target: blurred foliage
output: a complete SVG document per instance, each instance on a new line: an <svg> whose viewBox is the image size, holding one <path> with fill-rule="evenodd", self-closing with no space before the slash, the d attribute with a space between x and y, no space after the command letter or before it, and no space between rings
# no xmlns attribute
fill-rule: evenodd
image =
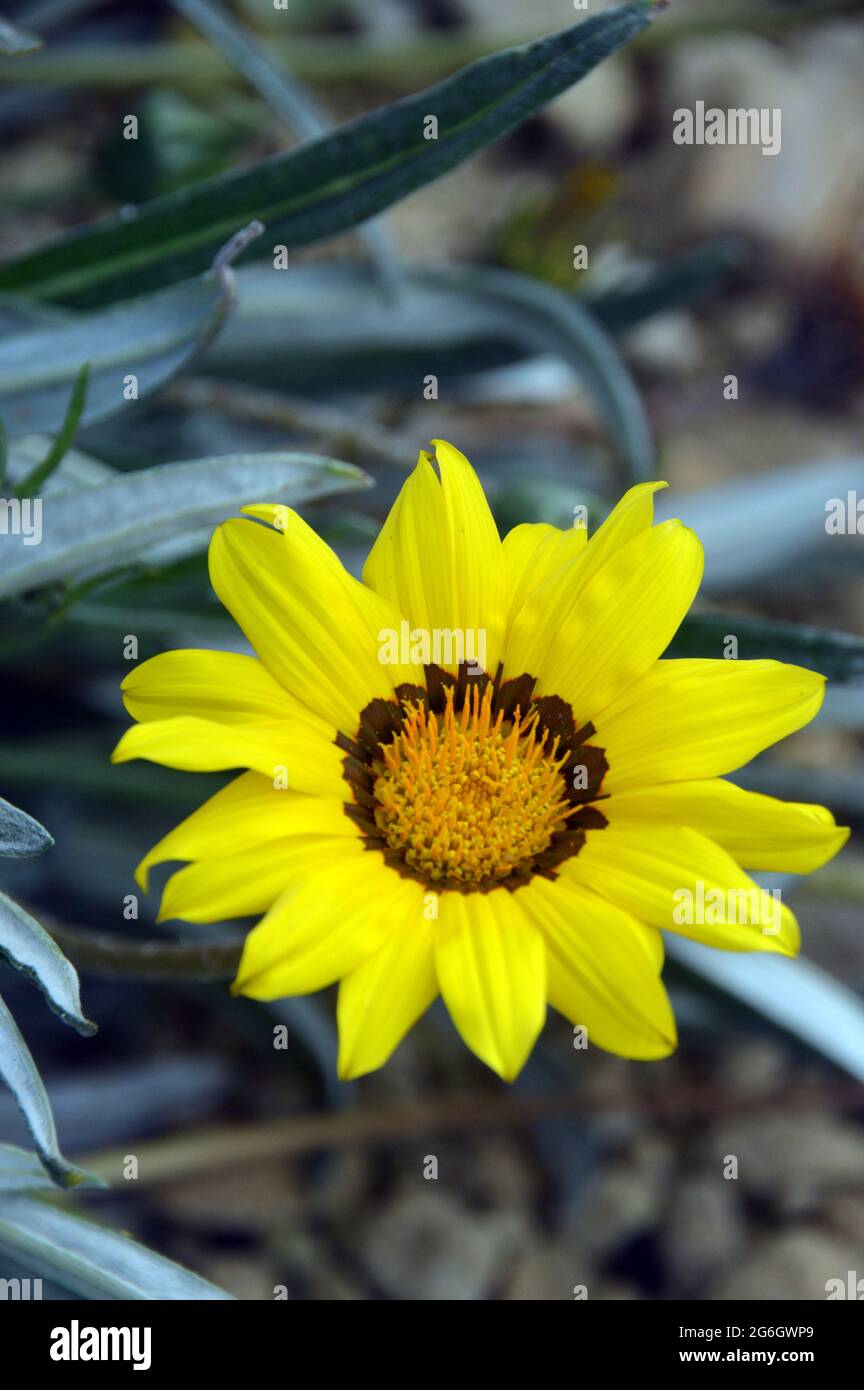
<svg viewBox="0 0 864 1390"><path fill-rule="evenodd" d="M864 640L850 632L864 615L858 538L826 543L822 503L859 485L862 368L854 337L863 298L860 253L822 266L788 254L740 211L719 220L680 164L670 174L664 100L684 89L692 35L813 34L849 4L680 7L648 24L648 5L616 6L559 35L543 36L524 7L444 6L445 27L423 27L430 7L405 5L404 26L390 35L371 4L295 1L277 15L265 0L239 0L227 37L207 41L206 4L175 7L63 5L41 27L22 5L0 31L9 201L0 266L0 473L7 496L41 498L44 540L30 547L1 536L2 788L34 814L0 800L0 951L17 970L0 1011L0 1070L22 1105L34 1150L0 1144L0 1251L63 1291L90 1298L224 1298L221 1289L44 1195L50 1182L85 1187L117 1176L117 1151L149 1139L154 1173L183 1176L290 1151L304 1157L365 1132L350 1110L355 1089L335 1085L332 1011L319 1001L228 1002L221 982L237 948L235 926L189 939L119 915L138 850L225 781L146 766L111 769L106 757L123 720L117 690L125 638L137 635L140 659L172 646L235 645L238 634L209 591L204 551L211 526L259 493L299 506L356 572L418 446L447 427L477 463L502 530L529 519L567 525L577 504L597 523L625 484L661 471L683 485L670 505L706 538L706 602L686 620L668 655L717 657L731 632L745 657L788 659L828 674L834 689L809 743L747 772L755 788L829 803L859 820ZM825 970L702 957L683 948L668 969L698 1067L715 1041L785 1036L782 1056L861 1073L861 968ZM579 1116L525 1120L550 1203L580 1199L609 1136L558 1038L541 1051L505 1108L566 1090ZM427 1088L428 1125L446 1121L447 1086L477 1085L434 1014L394 1082L372 1095ZM593 84L592 108L549 103L617 51L630 105ZM113 1193L96 1197L112 1226L133 1225L158 1248L167 1235L146 1207ZM860 860L851 857L806 890L861 905ZM731 438L717 384L728 367L740 374L745 444ZM68 1042L29 984L84 1034L76 964L101 1035ZM380 1131L394 1145L413 1131L398 1108ZM769 437L768 402L790 417L789 433ZM362 113L327 130L323 106ZM824 422L824 411L850 412L850 432ZM279 243L289 248L285 270L264 265ZM275 1025L286 1027L291 1046L274 1059ZM661 1275L640 1266L641 1288L657 1292ZM420 399L426 375L438 377L439 398ZM423 120L436 112L439 139L423 140ZM123 137L127 114L138 116L138 140ZM573 266L577 246L591 246L589 267ZM584 115L607 122L597 144ZM95 1157L88 1173L63 1152ZM283 1111L323 1110L295 1123ZM309 1161L311 1187L327 1168Z"/></svg>

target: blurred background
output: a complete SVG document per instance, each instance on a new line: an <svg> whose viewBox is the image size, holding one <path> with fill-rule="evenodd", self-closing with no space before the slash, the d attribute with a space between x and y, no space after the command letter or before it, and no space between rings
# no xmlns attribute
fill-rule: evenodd
<svg viewBox="0 0 864 1390"><path fill-rule="evenodd" d="M80 970L85 1011L101 1031L86 1039L65 1030L23 978L3 969L3 994L46 1080L64 1153L112 1181L109 1192L78 1197L79 1206L244 1299L476 1299L624 1299L823 1299L827 1280L864 1267L864 932L864 858L855 836L839 860L807 881L781 883L801 921L807 965L677 949L666 968L682 1042L670 1060L643 1065L573 1048L571 1027L554 1014L518 1084L507 1089L467 1052L437 1005L382 1072L346 1086L336 1082L332 996L264 1004L229 999L224 979L202 980L175 953L143 960L135 942L233 941L241 928L155 927L156 892L124 918L134 866L148 847L227 779L107 761L126 720L119 700L126 637L137 636L139 659L176 646L237 646L240 638L208 589L204 532L71 592L47 588L2 607L0 793L47 825L57 843L39 859L0 862L0 884L50 929ZM829 500L864 495L864 87L864 4L771 0L680 0L623 50L505 139L396 205L369 227L237 272L236 303L224 326L159 390L117 415L79 429L55 489L177 460L297 448L359 465L375 482L300 507L355 573L419 448L438 435L455 443L480 471L502 531L527 519L567 525L581 503L595 522L648 466L671 483L661 508L696 525L707 547L703 619L675 650L722 656L726 634L738 636L741 657L782 654L784 621L864 635L864 535L826 532ZM44 37L44 48L0 68L0 256L9 257L58 231L288 148L299 138L422 88L481 56L582 19L566 0L314 0L237 0L231 12L286 75L296 118L290 129L194 22L171 5L35 0L4 7L7 19ZM745 770L744 785L790 799L821 801L856 831L864 817L864 664L840 661L820 720ZM782 148L675 145L674 111L705 105L782 111ZM0 1141L26 1145L26 1132L10 1093L0 1092ZM24 436L12 464L37 460L45 440ZM137 1181L121 1176L126 1155L139 1157ZM129 114L139 118L135 145L122 136Z"/></svg>

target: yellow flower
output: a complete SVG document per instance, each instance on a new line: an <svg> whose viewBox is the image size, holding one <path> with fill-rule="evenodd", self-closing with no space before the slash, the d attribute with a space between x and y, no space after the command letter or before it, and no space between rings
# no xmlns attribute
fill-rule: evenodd
<svg viewBox="0 0 864 1390"><path fill-rule="evenodd" d="M774 661L660 659L699 588L702 546L678 520L653 526L653 483L633 487L595 534L526 523L500 540L480 484L464 456L436 440L436 460L423 452L372 549L360 584L302 518L285 507L254 505L216 529L209 551L212 585L258 655L174 650L141 664L123 683L126 708L137 721L113 753L115 762L140 757L185 770L247 769L154 847L137 870L143 890L154 863L187 861L166 884L160 916L201 923L264 913L246 939L234 992L261 999L312 992L339 980L340 1074L346 1079L379 1068L439 992L468 1047L508 1081L517 1075L543 1026L547 1000L602 1049L636 1059L665 1057L676 1045L675 1023L661 978L664 928L724 950L797 952L799 933L792 913L754 885L743 869L809 871L828 861L849 836L824 809L749 793L719 778L813 718L824 696L823 677Z"/></svg>

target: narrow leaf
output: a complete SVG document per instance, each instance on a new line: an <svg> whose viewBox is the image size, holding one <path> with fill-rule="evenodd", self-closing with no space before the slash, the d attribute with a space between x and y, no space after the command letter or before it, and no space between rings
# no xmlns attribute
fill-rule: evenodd
<svg viewBox="0 0 864 1390"><path fill-rule="evenodd" d="M832 682L842 684L864 680L864 637L790 622L720 613L695 613L687 616L665 655L677 658L722 658L727 637L734 636L738 641L737 656L741 660L768 659L789 662L819 672Z"/></svg>
<svg viewBox="0 0 864 1390"><path fill-rule="evenodd" d="M582 379L600 411L632 482L648 480L653 474L654 453L648 421L637 390L611 339L585 308L562 292L526 277L484 266L450 266L440 272L432 268L420 276L430 284L444 283L483 305L505 338L532 346L536 352L554 352L568 362Z"/></svg>
<svg viewBox="0 0 864 1390"><path fill-rule="evenodd" d="M190 1271L143 1246L127 1236L98 1225L73 1212L34 1197L13 1196L0 1203L0 1248L42 1277L51 1279L84 1299L183 1301L230 1300L232 1296Z"/></svg>
<svg viewBox="0 0 864 1390"><path fill-rule="evenodd" d="M337 385L349 371L355 384L367 378L378 386L383 377L407 381L458 357L463 371L514 361L534 353L554 353L572 366L594 399L631 479L647 478L653 470L653 445L639 394L610 337L576 298L527 277L484 266L405 267L401 296L390 304L375 294L368 271L352 264L303 267L304 275L249 266L237 274L237 307L220 338L207 353L206 370L231 377L270 381L298 389L325 381Z"/></svg>
<svg viewBox="0 0 864 1390"><path fill-rule="evenodd" d="M34 1061L12 1016L4 1002L0 998L0 1079L9 1087L21 1110L42 1163L56 1184L61 1187L89 1186L93 1183L83 1171L70 1164L60 1153L54 1120L47 1094Z"/></svg>
<svg viewBox="0 0 864 1390"><path fill-rule="evenodd" d="M99 485L43 499L43 538L39 546L9 545L0 553L0 597L59 581L129 563L142 556L165 559L165 545L174 539L188 551L204 548L213 527L242 506L255 501L275 501L296 504L369 483L365 473L351 465L311 454L236 455L164 465L116 477ZM171 558L176 558L177 545L172 546Z"/></svg>
<svg viewBox="0 0 864 1390"><path fill-rule="evenodd" d="M115 469L76 448L67 448L62 458L40 488L40 494L44 496L91 486L106 481L115 474ZM18 491L27 475L45 459L53 443L49 435L36 433L22 436L9 451L8 476Z"/></svg>
<svg viewBox="0 0 864 1390"><path fill-rule="evenodd" d="M39 1159L37 1154L10 1144L0 1143L0 1195L9 1193L35 1191L51 1191L54 1185ZM92 1174L85 1174L88 1187L101 1187L105 1185L101 1179Z"/></svg>
<svg viewBox="0 0 864 1390"><path fill-rule="evenodd" d="M89 364L85 363L81 368L75 381L64 420L54 441L42 460L16 486L16 496L21 497L33 496L40 492L43 485L59 466L71 445L80 422L86 398L89 375Z"/></svg>
<svg viewBox="0 0 864 1390"><path fill-rule="evenodd" d="M667 933L665 937L668 956L716 987L733 996L801 1040L859 1080L864 1081L864 1006L852 991L804 959L793 960L765 953L738 953L714 950L695 942Z"/></svg>
<svg viewBox="0 0 864 1390"><path fill-rule="evenodd" d="M97 1031L96 1026L84 1017L81 1010L78 976L74 968L47 932L18 904L0 891L0 956L30 979L45 995L50 1006L64 1021L86 1037Z"/></svg>
<svg viewBox="0 0 864 1390"><path fill-rule="evenodd" d="M749 591L782 575L785 584L801 581L810 589L814 578L811 563L848 557L851 563L857 563L854 505L850 516L848 493L860 492L864 466L861 457L824 459L758 474L751 474L686 494L671 491L657 495L655 508L659 520L679 516L701 538L705 552L704 591L718 593ZM832 529L835 510L841 509L849 534L836 534Z"/></svg>
<svg viewBox="0 0 864 1390"><path fill-rule="evenodd" d="M88 315L68 314L51 323L38 323L0 337L0 412L4 417L10 438L36 431L58 431L67 417L70 398L85 363L90 364L86 403L80 420L86 424L109 417L166 382L215 336L232 304L233 285L222 253L218 256L212 272L158 294L146 295Z"/></svg>
<svg viewBox="0 0 864 1390"><path fill-rule="evenodd" d="M0 798L0 857L27 858L41 854L53 845L53 837L40 823L23 811Z"/></svg>
<svg viewBox="0 0 864 1390"><path fill-rule="evenodd" d="M0 54L11 56L18 56L36 51L42 47L43 40L39 37L14 26L4 19L0 17Z"/></svg>
<svg viewBox="0 0 864 1390"><path fill-rule="evenodd" d="M616 6L559 33L486 57L423 92L363 116L298 149L276 155L242 171L211 179L64 235L0 266L0 290L22 291L65 303L100 303L174 282L202 270L215 249L232 231L255 217L267 225L269 246L258 248L262 256L274 243L299 247L354 227L460 164L474 153L509 133L646 27L650 19L646 3ZM424 137L424 123L430 114L438 120L437 139Z"/></svg>
<svg viewBox="0 0 864 1390"><path fill-rule="evenodd" d="M210 0L172 0L175 8L200 30L215 48L257 91L280 121L304 140L314 140L330 129L331 122L313 94L289 72L273 63L264 48L222 8ZM374 219L359 229L376 265L382 284L390 286L395 284L394 264L396 253L381 223Z"/></svg>

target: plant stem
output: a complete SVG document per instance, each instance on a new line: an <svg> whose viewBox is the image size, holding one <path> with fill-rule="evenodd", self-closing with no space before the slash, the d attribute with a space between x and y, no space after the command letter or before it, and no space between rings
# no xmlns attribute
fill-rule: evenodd
<svg viewBox="0 0 864 1390"><path fill-rule="evenodd" d="M674 1087L650 1097L639 1097L621 1090L589 1095L572 1088L527 1098L491 1093L453 1095L417 1103L334 1112L302 1114L243 1125L219 1126L136 1145L142 1182L153 1184L217 1171L248 1170L251 1164L294 1158L319 1151L366 1145L412 1142L427 1135L518 1128L553 1115L619 1112L667 1118L677 1123L727 1114L762 1113L768 1110L818 1112L859 1108L864 1100L864 1086L848 1081L777 1089L748 1096L727 1088L690 1084ZM120 1175L127 1148L84 1156L80 1161L84 1168L109 1182Z"/></svg>
<svg viewBox="0 0 864 1390"><path fill-rule="evenodd" d="M318 438L338 443L341 453L362 451L374 458L405 473L413 464L411 450L401 444L397 437L385 429L335 408L297 399L277 392L231 384L220 380L201 377L176 380L163 392L163 398L188 408L222 412L235 419L274 425L281 429L302 430Z"/></svg>
<svg viewBox="0 0 864 1390"><path fill-rule="evenodd" d="M205 982L230 980L236 973L241 951L240 942L215 941L196 943L165 941L159 939L139 940L62 925L40 913L40 921L64 953L77 968L103 976L166 981L186 981Z"/></svg>

